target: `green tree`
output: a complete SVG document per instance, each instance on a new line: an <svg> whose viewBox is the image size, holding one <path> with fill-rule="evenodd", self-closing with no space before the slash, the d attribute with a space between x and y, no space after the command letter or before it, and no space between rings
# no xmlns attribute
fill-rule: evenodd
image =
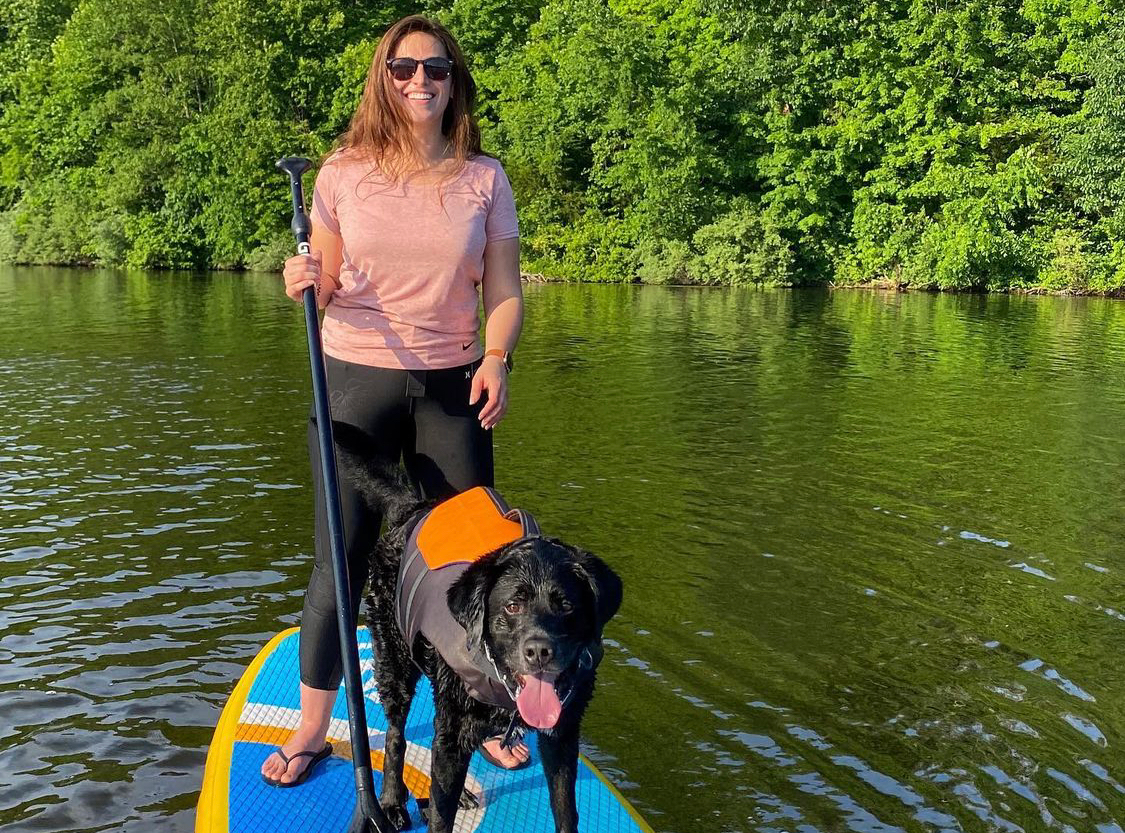
<svg viewBox="0 0 1125 833"><path fill-rule="evenodd" d="M567 279L745 284L883 283L942 289L1042 288L1071 291L1125 290L1125 41L1120 0L959 0L947 3L789 0L751 4L624 0L452 0L427 7L461 38L480 90L479 111L486 148L501 157L516 190L527 268ZM288 250L286 194L272 163L282 153L320 154L328 150L355 108L380 30L413 8L394 3L369 8L327 0L287 0L265 5L242 0L69 0L12 0L0 16L0 258L32 262L94 262L157 266L275 266Z"/></svg>

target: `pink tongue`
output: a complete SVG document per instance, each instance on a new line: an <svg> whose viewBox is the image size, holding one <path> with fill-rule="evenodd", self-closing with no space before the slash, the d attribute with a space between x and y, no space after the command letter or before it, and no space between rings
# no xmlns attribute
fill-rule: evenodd
<svg viewBox="0 0 1125 833"><path fill-rule="evenodd" d="M539 729L548 729L554 727L560 717L563 706L553 686L557 675L551 674L524 675L523 686L517 695L516 704L522 718L529 726Z"/></svg>

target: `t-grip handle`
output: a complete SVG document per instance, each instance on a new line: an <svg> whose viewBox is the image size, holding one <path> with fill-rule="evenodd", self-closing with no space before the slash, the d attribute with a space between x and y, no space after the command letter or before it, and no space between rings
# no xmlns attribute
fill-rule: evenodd
<svg viewBox="0 0 1125 833"><path fill-rule="evenodd" d="M297 243L297 250L299 254L308 254L312 252L309 243L311 227L304 205L302 181L301 176L313 165L309 159L302 157L283 157L276 162L277 167L289 175L293 204L293 214L291 224L291 228Z"/></svg>

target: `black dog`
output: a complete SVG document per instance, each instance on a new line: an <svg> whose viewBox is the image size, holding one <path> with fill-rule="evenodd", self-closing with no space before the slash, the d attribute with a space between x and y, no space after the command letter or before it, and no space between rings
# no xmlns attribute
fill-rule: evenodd
<svg viewBox="0 0 1125 833"><path fill-rule="evenodd" d="M388 721L380 805L400 831L410 826L403 777L406 747L404 728L417 681L423 670L433 683L435 710L431 771L429 828L442 833L452 831L472 754L488 736L539 729L539 745L557 831L577 831L578 821L575 793L581 718L592 696L596 666L602 655L602 629L621 604L622 582L601 559L559 540L542 536L533 521L516 510L504 516L521 534L467 564L457 563L429 572L447 577L427 610L410 610L422 582L407 572L420 570L419 529L454 503L419 502L400 470L345 454L359 491L385 514L387 527L372 556L368 606L376 658L376 682ZM432 640L409 624L444 616L453 623ZM462 518L445 538L454 548L473 536L461 535ZM491 490L477 489L474 497L493 500L500 513L507 508ZM403 631L416 633L409 643ZM398 586L410 582L404 593Z"/></svg>

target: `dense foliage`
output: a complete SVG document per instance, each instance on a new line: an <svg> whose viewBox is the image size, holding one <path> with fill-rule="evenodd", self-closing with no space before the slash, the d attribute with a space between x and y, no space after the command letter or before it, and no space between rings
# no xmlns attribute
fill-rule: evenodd
<svg viewBox="0 0 1125 833"><path fill-rule="evenodd" d="M472 58L486 147L502 159L517 191L526 268L569 279L717 284L887 283L900 286L1105 291L1125 289L1125 31L1120 0L948 0L795 0L750 4L660 0L455 0L421 9L447 22ZM0 11L0 258L22 262L122 263L142 267L274 267L289 249L285 181L272 167L279 154L324 154L351 116L379 31L417 6L316 0L159 0L13 0Z"/></svg>

